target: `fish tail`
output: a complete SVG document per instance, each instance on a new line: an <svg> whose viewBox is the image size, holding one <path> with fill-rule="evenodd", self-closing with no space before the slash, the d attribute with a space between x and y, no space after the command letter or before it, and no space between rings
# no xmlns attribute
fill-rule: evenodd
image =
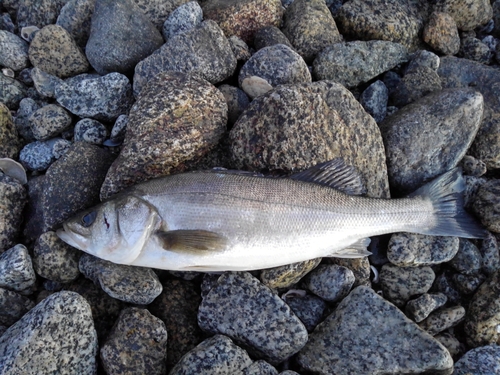
<svg viewBox="0 0 500 375"><path fill-rule="evenodd" d="M410 197L420 196L431 200L433 206L435 218L437 222L435 226L427 230L423 234L442 236L453 236L467 238L485 238L488 234L487 230L480 225L475 219L464 210L464 198L465 182L460 168L454 168L420 188L410 195Z"/></svg>

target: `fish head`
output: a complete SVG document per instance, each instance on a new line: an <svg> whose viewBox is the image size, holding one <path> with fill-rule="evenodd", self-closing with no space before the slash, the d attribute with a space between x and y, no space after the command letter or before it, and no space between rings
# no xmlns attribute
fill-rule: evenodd
<svg viewBox="0 0 500 375"><path fill-rule="evenodd" d="M65 242L74 247L99 258L120 264L131 264L138 257L150 235L160 227L161 219L155 207L142 199L131 195L125 195L100 204L77 215L63 223L63 229L57 230L57 235Z"/></svg>

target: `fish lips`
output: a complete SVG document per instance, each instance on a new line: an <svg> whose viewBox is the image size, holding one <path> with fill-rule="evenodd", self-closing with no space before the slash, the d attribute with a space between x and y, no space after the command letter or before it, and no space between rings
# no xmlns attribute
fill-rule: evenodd
<svg viewBox="0 0 500 375"><path fill-rule="evenodd" d="M87 239L82 235L74 231L69 227L67 223L63 223L63 228L58 229L56 232L57 236L63 241L71 246L83 251L86 251L87 247Z"/></svg>

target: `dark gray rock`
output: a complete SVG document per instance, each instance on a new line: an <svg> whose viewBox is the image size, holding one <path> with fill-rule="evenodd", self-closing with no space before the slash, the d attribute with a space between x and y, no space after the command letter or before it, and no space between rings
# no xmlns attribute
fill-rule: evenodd
<svg viewBox="0 0 500 375"><path fill-rule="evenodd" d="M86 44L90 34L91 23L91 19L95 5L96 0L68 0L62 8L57 19L56 24L67 30L77 43L77 45L83 48Z"/></svg>
<svg viewBox="0 0 500 375"><path fill-rule="evenodd" d="M424 66L419 66L419 67L409 70L403 77L396 86L394 90L391 94L392 103L397 106L401 107L413 102L431 93L442 90L440 78L434 69Z"/></svg>
<svg viewBox="0 0 500 375"><path fill-rule="evenodd" d="M363 285L353 290L338 306L336 310L319 325L311 335L308 342L298 355L297 361L305 370L320 374L355 374L394 373L414 373L446 371L452 369L453 361L447 350L438 342L403 315L399 309L379 296L371 289Z"/></svg>
<svg viewBox="0 0 500 375"><path fill-rule="evenodd" d="M14 79L3 74L0 74L0 101L4 104L10 109L17 109L21 100L27 96L27 88L20 82Z"/></svg>
<svg viewBox="0 0 500 375"><path fill-rule="evenodd" d="M432 288L432 292L438 292L447 296L448 302L455 304L460 304L462 297L456 285L453 283L452 278L453 275L448 271L447 273L446 271L438 275Z"/></svg>
<svg viewBox="0 0 500 375"><path fill-rule="evenodd" d="M474 293L482 283L486 280L486 276L480 273L470 275L458 273L454 273L451 278L453 283L462 295L468 296Z"/></svg>
<svg viewBox="0 0 500 375"><path fill-rule="evenodd" d="M228 126L232 126L237 120L246 107L249 105L250 101L249 97L245 93L244 91L236 87L225 84L222 85L217 88L223 93L228 109Z"/></svg>
<svg viewBox="0 0 500 375"><path fill-rule="evenodd" d="M22 27L34 25L42 29L45 25L54 24L61 9L66 1L67 0L20 0L17 9L17 22L20 30Z"/></svg>
<svg viewBox="0 0 500 375"><path fill-rule="evenodd" d="M491 63L493 57L493 53L487 45L477 38L468 37L462 39L460 48L459 53L461 57L481 63L487 65Z"/></svg>
<svg viewBox="0 0 500 375"><path fill-rule="evenodd" d="M487 238L483 240L479 249L481 254L482 260L482 270L485 274L490 275L495 272L500 270L500 255L498 246L498 242L495 236L490 233Z"/></svg>
<svg viewBox="0 0 500 375"><path fill-rule="evenodd" d="M291 291L282 296L282 298L298 318L302 321L309 333L313 331L318 324L322 319L327 306L325 302L320 298L312 295L302 295L291 290Z"/></svg>
<svg viewBox="0 0 500 375"><path fill-rule="evenodd" d="M268 47L277 44L282 44L287 46L293 49L292 45L288 39L278 27L274 26L266 26L261 28L255 33L254 40L254 46L257 51L265 47Z"/></svg>
<svg viewBox="0 0 500 375"><path fill-rule="evenodd" d="M61 157L67 152L68 152L71 147L72 143L68 140L62 139L58 138L60 139L57 139L52 148L52 154L55 159L59 159Z"/></svg>
<svg viewBox="0 0 500 375"><path fill-rule="evenodd" d="M30 290L34 285L36 281L36 276L33 267L31 258L26 247L22 244L18 244L12 248L0 254L0 287L25 294L30 294Z"/></svg>
<svg viewBox="0 0 500 375"><path fill-rule="evenodd" d="M2 374L11 375L23 373L30 374L45 374L57 372L62 375L78 374L85 375L94 375L97 369L96 357L98 344L90 307L86 300L78 294L73 292L63 291L54 294L45 299L32 309L20 320L8 329L0 338L0 368L2 368Z"/></svg>
<svg viewBox="0 0 500 375"><path fill-rule="evenodd" d="M423 30L422 39L437 52L447 55L453 55L457 54L460 48L460 39L456 23L452 16L450 14L441 12L432 12Z"/></svg>
<svg viewBox="0 0 500 375"><path fill-rule="evenodd" d="M459 242L459 246L458 251L448 264L452 267L457 271L463 274L470 275L478 273L481 268L482 264L482 259L481 254L478 249L473 243L468 240L461 238Z"/></svg>
<svg viewBox="0 0 500 375"><path fill-rule="evenodd" d="M175 35L189 30L195 27L203 21L203 12L199 4L195 1L191 1L181 5L173 11L165 21L162 30L163 37L167 40Z"/></svg>
<svg viewBox="0 0 500 375"><path fill-rule="evenodd" d="M11 69L15 71L19 71L29 66L28 51L28 43L27 43L16 35L10 32L4 30L0 30L0 65Z"/></svg>
<svg viewBox="0 0 500 375"><path fill-rule="evenodd" d="M388 90L384 83L380 80L377 80L366 88L361 95L360 99L360 103L363 107L367 113L371 115L377 123L383 121L386 116L387 112L388 94Z"/></svg>
<svg viewBox="0 0 500 375"><path fill-rule="evenodd" d="M16 29L16 26L15 26L9 13L4 13L0 14L0 29L7 31L11 33L15 33Z"/></svg>
<svg viewBox="0 0 500 375"><path fill-rule="evenodd" d="M426 67L431 69L436 72L439 67L440 61L439 56L434 53L430 51L424 50L419 50L413 53L405 71L407 73L414 69L417 69L421 67Z"/></svg>
<svg viewBox="0 0 500 375"><path fill-rule="evenodd" d="M40 104L31 98L25 98L20 101L18 110L15 117L14 121L18 134L26 141L34 141L35 139L32 133L31 128L29 121L29 117L38 109L40 108Z"/></svg>
<svg viewBox="0 0 500 375"><path fill-rule="evenodd" d="M463 174L474 177L480 177L486 173L487 171L486 165L483 161L479 160L474 157L469 155L465 155L461 162L461 165L463 169Z"/></svg>
<svg viewBox="0 0 500 375"><path fill-rule="evenodd" d="M0 103L0 158L17 158L21 147L21 144L16 127L14 123L9 109L2 103Z"/></svg>
<svg viewBox="0 0 500 375"><path fill-rule="evenodd" d="M66 110L59 106L54 104L49 104L35 111L29 118L31 128L31 132L36 139L41 141L50 139L68 129L71 125L72 121L72 117Z"/></svg>
<svg viewBox="0 0 500 375"><path fill-rule="evenodd" d="M91 65L99 74L103 75L114 72L125 73L132 72L137 63L151 54L163 44L163 39L160 33L148 18L132 0L122 0L118 2L113 0L96 0L94 11L92 16L91 31L86 47L86 55Z"/></svg>
<svg viewBox="0 0 500 375"><path fill-rule="evenodd" d="M454 307L444 308L431 313L426 319L419 324L419 326L430 334L435 335L446 330L455 326L462 321L465 315L465 309L461 306L452 306Z"/></svg>
<svg viewBox="0 0 500 375"><path fill-rule="evenodd" d="M483 374L495 374L500 372L500 346L494 344L475 348L470 350L455 363L454 375Z"/></svg>
<svg viewBox="0 0 500 375"><path fill-rule="evenodd" d="M354 283L355 279L353 272L345 267L334 265L320 265L308 275L304 281L304 284L307 289L316 295L329 302L338 302L344 298L349 292Z"/></svg>
<svg viewBox="0 0 500 375"><path fill-rule="evenodd" d="M316 258L303 262L299 262L277 267L261 270L260 279L262 283L272 289L288 288L299 282L305 275L318 266L321 261L321 258Z"/></svg>
<svg viewBox="0 0 500 375"><path fill-rule="evenodd" d="M273 366L266 362L262 360L259 360L254 362L249 366L243 370L243 375L278 375L278 371Z"/></svg>
<svg viewBox="0 0 500 375"><path fill-rule="evenodd" d="M458 29L465 31L472 30L479 26L487 23L493 16L492 8L489 0L468 0L463 2L454 0L441 0L436 3L434 10L436 11L450 14L456 22Z"/></svg>
<svg viewBox="0 0 500 375"><path fill-rule="evenodd" d="M32 69L31 74L34 86L39 94L45 97L51 98L55 98L55 88L63 82L60 78L45 72L40 69L36 67Z"/></svg>
<svg viewBox="0 0 500 375"><path fill-rule="evenodd" d="M229 42L232 50L235 57L238 62L245 62L250 58L253 51L251 51L247 43L240 38L235 35L233 35L228 38Z"/></svg>
<svg viewBox="0 0 500 375"><path fill-rule="evenodd" d="M472 209L483 225L489 230L496 233L500 233L500 217L499 213L500 209L500 179L492 179L481 185L472 200L471 205Z"/></svg>
<svg viewBox="0 0 500 375"><path fill-rule="evenodd" d="M353 272L355 279L353 286L353 288L362 285L371 286L371 279L370 279L372 271L370 262L368 257L356 258L343 258L329 257L331 258L326 258L326 262L340 266L345 267L349 269Z"/></svg>
<svg viewBox="0 0 500 375"><path fill-rule="evenodd" d="M447 296L441 293L424 293L419 297L415 299L408 301L405 309L406 315L418 323L422 321L428 317L433 311L442 306L447 302Z"/></svg>
<svg viewBox="0 0 500 375"><path fill-rule="evenodd" d="M27 193L25 189L19 181L0 172L0 253L1 253L15 245L17 242L17 237L20 231L21 223L23 219L23 209L26 203L27 197Z"/></svg>
<svg viewBox="0 0 500 375"><path fill-rule="evenodd" d="M45 141L37 141L27 144L20 152L19 159L23 166L27 169L33 171L45 171L55 160L52 150L56 139L52 139Z"/></svg>
<svg viewBox="0 0 500 375"><path fill-rule="evenodd" d="M307 330L286 304L268 288L263 285L248 273L225 273L218 279L217 283L203 299L198 311L198 323L203 330L214 334L219 333L227 335L245 347L257 357L264 359L272 363L280 363L299 351L307 341Z"/></svg>
<svg viewBox="0 0 500 375"><path fill-rule="evenodd" d="M164 22L168 17L170 13L183 4L190 0L133 0L145 15L146 14L158 30L160 30Z"/></svg>
<svg viewBox="0 0 500 375"><path fill-rule="evenodd" d="M0 287L0 325L4 326L9 327L22 318L22 316L35 306L35 303L28 298L17 293Z"/></svg>
<svg viewBox="0 0 500 375"><path fill-rule="evenodd" d="M74 131L74 142L86 142L91 144L100 145L104 142L107 136L107 130L105 126L97 120L91 119L82 119L75 124Z"/></svg>

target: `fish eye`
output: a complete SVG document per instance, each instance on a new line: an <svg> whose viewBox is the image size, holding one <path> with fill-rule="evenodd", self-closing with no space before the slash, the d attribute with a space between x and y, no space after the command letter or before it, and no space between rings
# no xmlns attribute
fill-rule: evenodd
<svg viewBox="0 0 500 375"><path fill-rule="evenodd" d="M84 227L88 227L91 225L92 225L96 218L97 214L97 212L95 211L91 211L91 212L83 216L81 220Z"/></svg>

